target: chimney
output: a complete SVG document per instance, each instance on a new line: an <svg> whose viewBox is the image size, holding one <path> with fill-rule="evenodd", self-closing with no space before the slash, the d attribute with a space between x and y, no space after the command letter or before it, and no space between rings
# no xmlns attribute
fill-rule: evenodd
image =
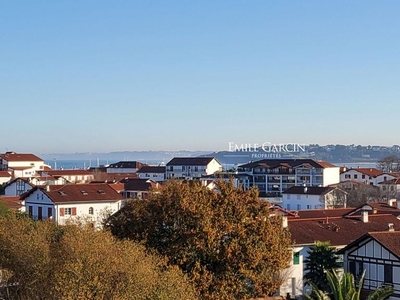
<svg viewBox="0 0 400 300"><path fill-rule="evenodd" d="M283 228L287 228L288 226L288 217L286 216L282 216L282 226Z"/></svg>
<svg viewBox="0 0 400 300"><path fill-rule="evenodd" d="M368 211L364 210L361 212L361 221L364 223L368 223Z"/></svg>
<svg viewBox="0 0 400 300"><path fill-rule="evenodd" d="M50 185L48 184L46 184L46 191L49 192L50 192Z"/></svg>
<svg viewBox="0 0 400 300"><path fill-rule="evenodd" d="M394 226L394 224L392 223L388 223L388 231L392 232L395 231Z"/></svg>
<svg viewBox="0 0 400 300"><path fill-rule="evenodd" d="M306 185L304 188L304 193L307 193L308 189Z"/></svg>
<svg viewBox="0 0 400 300"><path fill-rule="evenodd" d="M373 208L373 214L377 214L377 208Z"/></svg>
<svg viewBox="0 0 400 300"><path fill-rule="evenodd" d="M394 204L396 201L396 199L388 199L388 205L390 206L394 206Z"/></svg>

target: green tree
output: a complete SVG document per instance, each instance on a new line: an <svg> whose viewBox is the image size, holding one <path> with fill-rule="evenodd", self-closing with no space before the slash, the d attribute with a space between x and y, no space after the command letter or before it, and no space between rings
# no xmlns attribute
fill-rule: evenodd
<svg viewBox="0 0 400 300"><path fill-rule="evenodd" d="M327 271L326 275L327 281L331 291L329 295L324 291L319 289L315 284L311 283L313 290L313 295L306 295L307 298L311 300L326 300L330 299L335 300L343 300L347 299L356 300L361 300L361 290L363 285L365 270L359 283L358 287L356 287L354 278L353 274L344 272L341 277L335 270L331 271ZM393 287L390 286L386 286L375 289L368 297L367 300L383 300L390 296L393 292Z"/></svg>
<svg viewBox="0 0 400 300"><path fill-rule="evenodd" d="M308 256L305 260L305 272L304 278L309 282L313 283L320 289L327 292L329 291L328 279L325 275L326 271L331 271L339 268L341 266L337 261L338 258L336 254L336 250L332 247L331 247L329 242L323 242L317 241L307 252Z"/></svg>
<svg viewBox="0 0 400 300"><path fill-rule="evenodd" d="M273 294L282 283L280 271L289 266L291 255L290 247L291 241L288 230L282 227L281 217L269 215L269 204L258 199L257 190L244 191L235 188L233 184L221 181L217 185L217 191L208 190L198 182L188 182L170 181L156 194L149 199L131 201L108 221L108 227L114 235L120 238L128 238L140 242L166 256L170 264L178 266L195 284L202 299L240 299Z"/></svg>
<svg viewBox="0 0 400 300"><path fill-rule="evenodd" d="M163 259L156 255L151 254L142 246L133 242L116 240L109 232L94 230L91 225L83 222L60 227L49 221L35 221L15 215L11 215L7 217L0 218L0 269L4 269L9 277L5 288L0 288L0 298L9 299L85 299L100 300L107 299L130 300L141 300L156 299L160 300L175 299L197 299L194 289L187 279L178 268L168 267Z"/></svg>

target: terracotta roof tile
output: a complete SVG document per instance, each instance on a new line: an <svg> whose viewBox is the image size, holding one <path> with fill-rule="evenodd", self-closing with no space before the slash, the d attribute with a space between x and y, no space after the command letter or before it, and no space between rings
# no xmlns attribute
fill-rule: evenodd
<svg viewBox="0 0 400 300"><path fill-rule="evenodd" d="M13 162L30 161L34 161L43 162L43 160L35 155L31 154L26 154L11 152L7 152L5 153L0 155L1 158L9 162Z"/></svg>
<svg viewBox="0 0 400 300"><path fill-rule="evenodd" d="M312 244L316 241L329 241L334 246L338 246L347 245L368 232L377 231L383 231L388 230L388 224L393 222L395 229L400 230L400 220L392 215L386 215L380 214L378 215L369 215L369 222L365 223L361 221L359 217L355 218L345 218L341 217L335 218L330 218L323 220L289 219L288 225L294 242L299 245Z"/></svg>

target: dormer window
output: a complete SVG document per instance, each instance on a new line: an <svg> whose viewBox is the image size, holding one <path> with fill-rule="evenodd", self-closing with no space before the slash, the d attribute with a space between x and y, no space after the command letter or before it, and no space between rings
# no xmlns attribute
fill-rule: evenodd
<svg viewBox="0 0 400 300"><path fill-rule="evenodd" d="M97 193L101 194L105 194L105 191L101 189L97 191L99 192Z"/></svg>
<svg viewBox="0 0 400 300"><path fill-rule="evenodd" d="M67 194L63 191L58 191L58 192L61 196L65 196Z"/></svg>
<svg viewBox="0 0 400 300"><path fill-rule="evenodd" d="M88 193L84 190L81 191L82 195L88 195Z"/></svg>
<svg viewBox="0 0 400 300"><path fill-rule="evenodd" d="M92 215L94 214L94 210L93 207L89 207L89 214Z"/></svg>

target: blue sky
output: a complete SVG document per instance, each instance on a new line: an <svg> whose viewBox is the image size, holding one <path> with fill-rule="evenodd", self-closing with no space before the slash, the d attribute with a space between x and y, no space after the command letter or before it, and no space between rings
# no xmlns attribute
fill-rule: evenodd
<svg viewBox="0 0 400 300"><path fill-rule="evenodd" d="M0 3L0 97L2 110L0 139L3 149L21 152L46 153L100 152L144 150L228 150L228 143L299 143L385 145L400 144L398 134L400 99L400 34L399 1L205 1L4 1Z"/></svg>

